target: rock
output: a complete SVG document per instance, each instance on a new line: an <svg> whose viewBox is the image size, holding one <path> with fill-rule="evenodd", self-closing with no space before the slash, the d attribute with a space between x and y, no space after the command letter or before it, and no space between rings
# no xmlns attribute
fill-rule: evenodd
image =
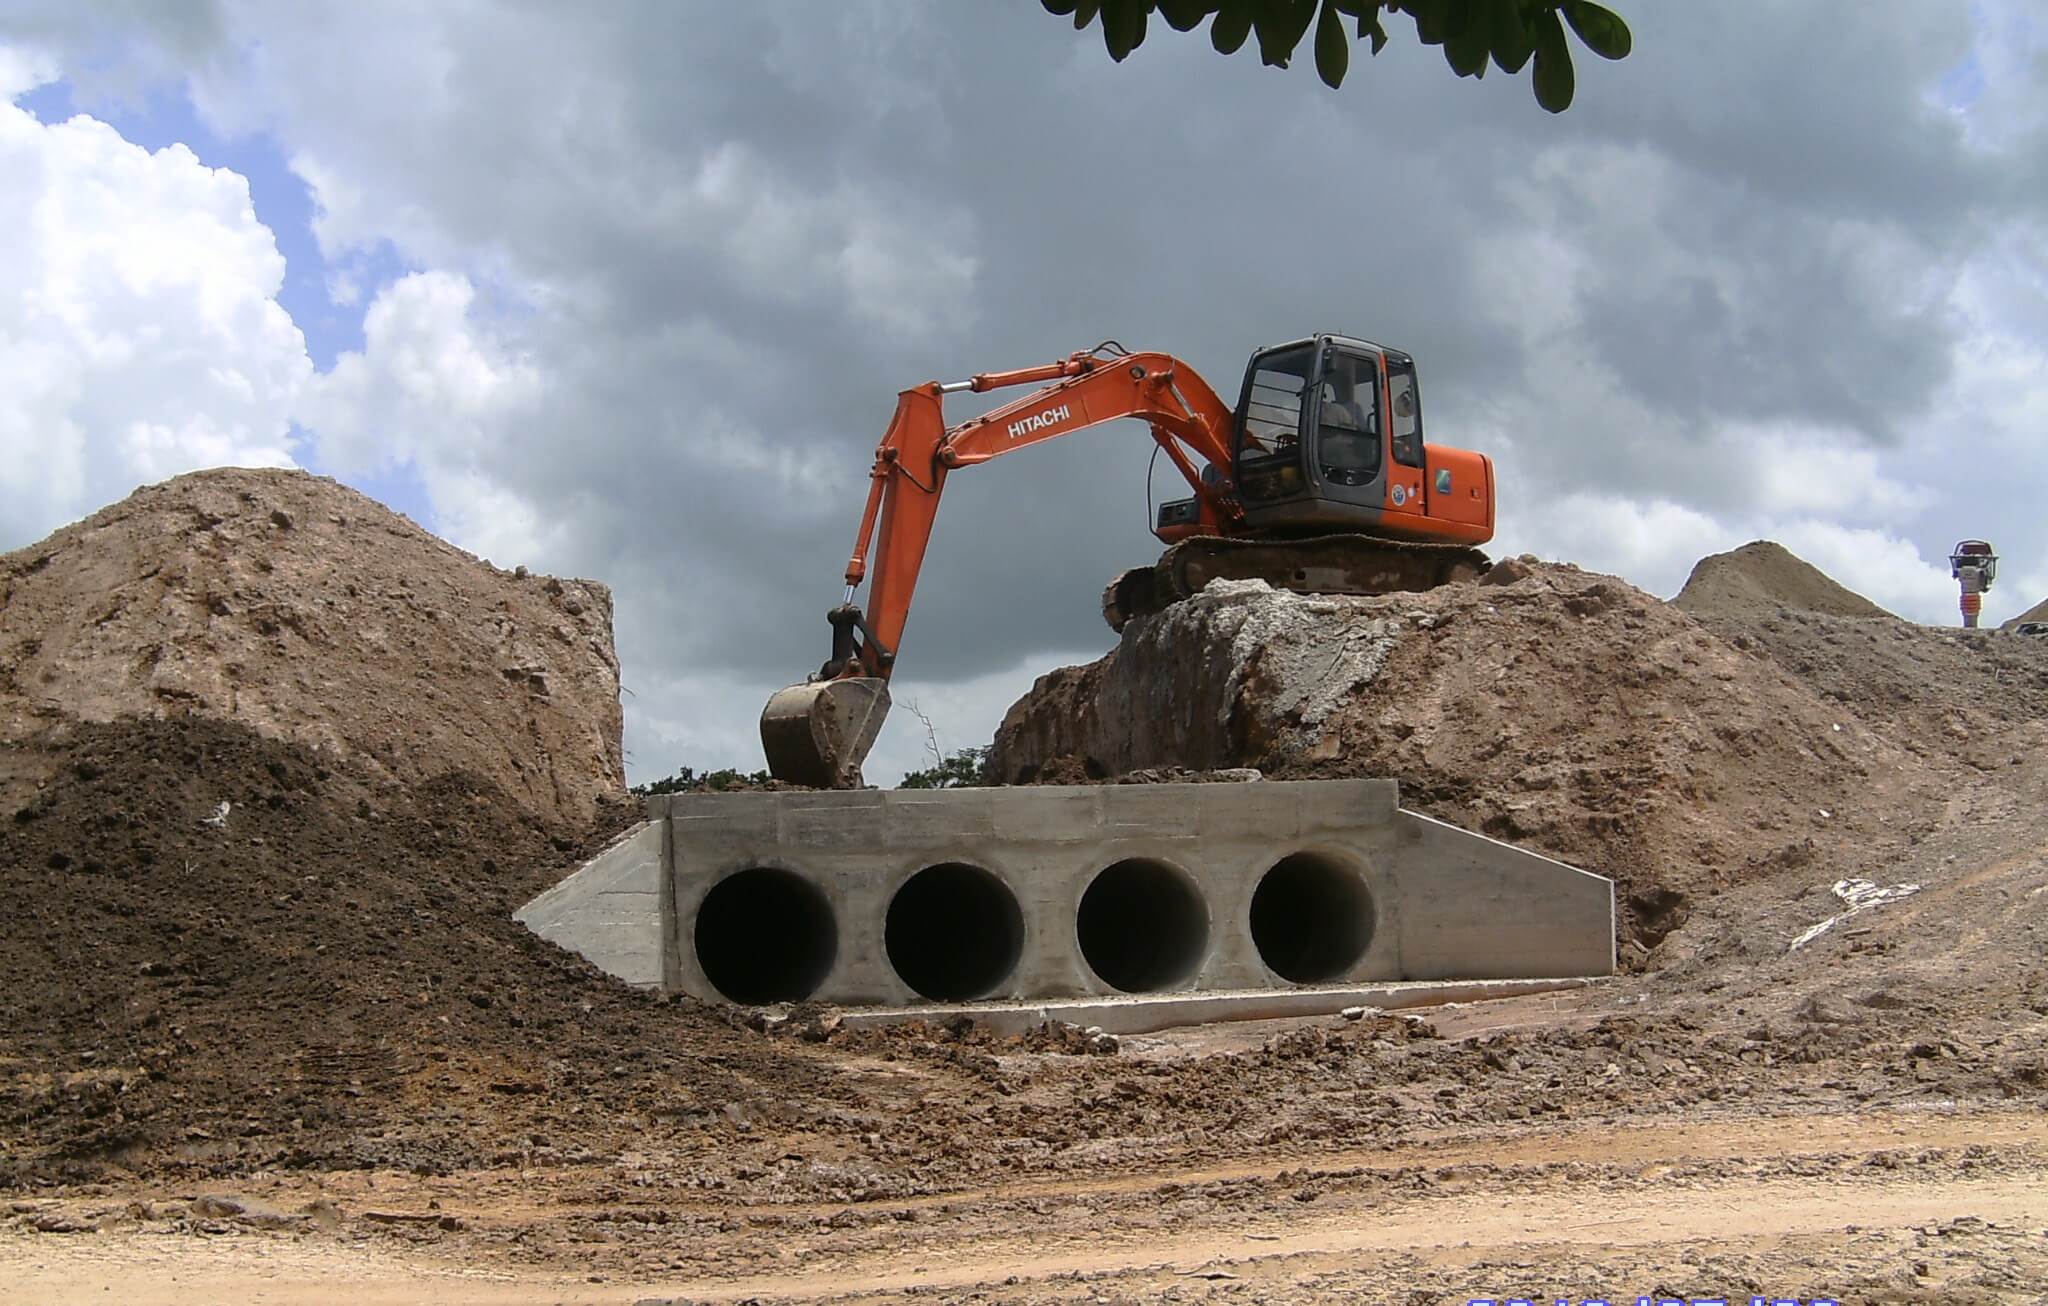
<svg viewBox="0 0 2048 1306"><path fill-rule="evenodd" d="M1480 579L1479 584L1490 586L1502 586L1514 584L1535 574L1528 562L1518 558L1497 561Z"/></svg>
<svg viewBox="0 0 2048 1306"><path fill-rule="evenodd" d="M340 1227L344 1220L344 1213L338 1205L326 1199L317 1199L301 1207L301 1213L317 1227L325 1231L331 1232Z"/></svg>
<svg viewBox="0 0 2048 1306"><path fill-rule="evenodd" d="M1036 775L1052 759L1070 755L1088 758L1112 775L1149 767L1179 767L1202 771L1264 765L1312 753L1323 723L1379 673L1401 638L1402 622L1366 600L1279 592L1259 581L1217 581L1191 598L1127 624L1117 649L1098 664L1045 677L1003 720L990 755L991 772L1006 783Z"/></svg>

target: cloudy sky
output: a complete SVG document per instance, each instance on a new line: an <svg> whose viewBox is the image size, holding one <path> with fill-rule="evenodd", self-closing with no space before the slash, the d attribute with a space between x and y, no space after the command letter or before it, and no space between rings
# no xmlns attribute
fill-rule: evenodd
<svg viewBox="0 0 2048 1306"><path fill-rule="evenodd" d="M2001 620L2048 595L2048 23L2033 0L1613 1L1636 30L1636 54L1616 65L1581 54L1578 102L1560 118L1536 108L1526 78L1459 81L1406 31L1339 90L1160 29L1124 66L1028 0L561 4L0 1L0 550L22 546L150 481L205 465L297 465L342 478L497 564L600 578L616 587L632 776L761 762L754 723L766 695L821 662L873 447L903 386L1047 360L1108 337L1181 355L1228 393L1257 344L1341 329L1411 350L1421 365L1435 439L1493 453L1502 489L1496 555L1529 551L1613 572L1668 597L1701 555L1769 536L1904 616L1954 621L1946 551L1961 536L1989 537L2007 559L1986 615ZM1036 674L1108 647L1097 596L1113 572L1150 560L1144 429L1124 423L953 478L895 683L950 749L980 742ZM900 705L868 771L884 784L921 760L924 728Z"/></svg>

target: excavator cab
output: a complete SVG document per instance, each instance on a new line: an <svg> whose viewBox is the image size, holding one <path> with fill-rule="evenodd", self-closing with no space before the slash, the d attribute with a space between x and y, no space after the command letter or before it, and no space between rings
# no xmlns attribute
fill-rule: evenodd
<svg viewBox="0 0 2048 1306"><path fill-rule="evenodd" d="M1345 337L1319 336L1262 350L1249 360L1235 416L1234 476L1249 524L1310 532L1371 528L1383 525L1391 477L1423 470L1421 422L1413 363L1406 355Z"/></svg>

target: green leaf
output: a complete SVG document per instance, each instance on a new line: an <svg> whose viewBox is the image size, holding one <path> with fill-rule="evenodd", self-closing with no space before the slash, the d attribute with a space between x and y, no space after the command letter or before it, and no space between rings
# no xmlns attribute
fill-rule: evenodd
<svg viewBox="0 0 2048 1306"><path fill-rule="evenodd" d="M1103 34L1105 45L1113 61L1122 62L1144 39L1148 12L1151 7L1150 0L1102 0Z"/></svg>
<svg viewBox="0 0 2048 1306"><path fill-rule="evenodd" d="M1372 55L1377 55L1389 40L1379 15L1379 7L1376 3L1369 11L1358 18L1358 39L1363 40L1370 39Z"/></svg>
<svg viewBox="0 0 2048 1306"><path fill-rule="evenodd" d="M1348 68L1350 42L1334 0L1324 0L1316 31L1315 54L1318 75L1332 89L1340 87Z"/></svg>
<svg viewBox="0 0 2048 1306"><path fill-rule="evenodd" d="M1489 55L1489 32L1486 24L1478 19L1471 7L1458 9L1459 16L1447 31L1444 47L1446 61L1459 76L1481 77L1485 72Z"/></svg>
<svg viewBox="0 0 2048 1306"><path fill-rule="evenodd" d="M1158 10L1172 28L1177 31L1186 32L1194 29L1218 7L1213 0L1158 0Z"/></svg>
<svg viewBox="0 0 2048 1306"><path fill-rule="evenodd" d="M1488 29L1491 54L1495 64L1510 74L1518 73L1534 53L1534 41L1520 0L1488 0Z"/></svg>
<svg viewBox="0 0 2048 1306"><path fill-rule="evenodd" d="M1072 14L1077 6L1078 0L1040 0L1047 13L1063 16Z"/></svg>
<svg viewBox="0 0 2048 1306"><path fill-rule="evenodd" d="M1562 7L1564 15L1574 31L1589 49L1610 61L1625 58L1632 51L1632 34L1624 21L1617 14L1589 0L1565 0Z"/></svg>
<svg viewBox="0 0 2048 1306"><path fill-rule="evenodd" d="M1450 0L1405 0L1398 7L1404 9L1413 16L1420 41L1427 45L1443 44L1449 34L1451 19L1451 9Z"/></svg>
<svg viewBox="0 0 2048 1306"><path fill-rule="evenodd" d="M1225 55L1233 54L1242 47L1249 36L1253 25L1254 0L1225 0L1213 21L1210 29L1213 48Z"/></svg>
<svg viewBox="0 0 2048 1306"><path fill-rule="evenodd" d="M1556 13L1552 12L1536 22L1533 85L1537 102L1550 113L1561 113L1570 106L1575 91L1575 75L1569 50L1563 32L1563 26Z"/></svg>
<svg viewBox="0 0 2048 1306"><path fill-rule="evenodd" d="M1294 51L1307 31L1317 12L1317 0L1262 0L1254 14L1254 30L1258 33L1262 62L1270 66L1287 67Z"/></svg>
<svg viewBox="0 0 2048 1306"><path fill-rule="evenodd" d="M1101 0L1078 0L1074 13L1073 25L1076 31L1084 30L1096 17Z"/></svg>

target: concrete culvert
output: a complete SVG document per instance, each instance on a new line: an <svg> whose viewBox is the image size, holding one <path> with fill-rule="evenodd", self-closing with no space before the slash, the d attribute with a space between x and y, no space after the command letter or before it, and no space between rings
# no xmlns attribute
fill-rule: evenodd
<svg viewBox="0 0 2048 1306"><path fill-rule="evenodd" d="M1130 858L1107 867L1090 883L1079 904L1076 925L1079 947L1088 965L1103 982L1123 992L1158 991L1188 980L1200 970L1207 950L1209 929L1207 909L1198 889L1184 874L1161 862Z"/></svg>
<svg viewBox="0 0 2048 1306"><path fill-rule="evenodd" d="M1314 983L1339 979L1365 955L1375 929L1375 909L1359 872L1338 858L1302 851L1286 857L1267 872L1255 889L1250 908L1250 929L1255 946L1266 965L1284 979L1297 983Z"/></svg>
<svg viewBox="0 0 2048 1306"><path fill-rule="evenodd" d="M885 920L885 947L890 963L904 983L920 995L936 1001L971 1000L989 995L1011 976L1021 958L1024 932L1022 913L1015 896L997 876L981 868L961 863L946 863L925 868L909 878L892 897Z"/></svg>
<svg viewBox="0 0 2048 1306"><path fill-rule="evenodd" d="M717 883L707 894L697 912L693 938L698 962L710 984L732 1002L750 1004L801 1001L815 992L828 975L836 958L838 929L831 907L822 889L800 875L781 868L757 867L736 872Z"/></svg>

